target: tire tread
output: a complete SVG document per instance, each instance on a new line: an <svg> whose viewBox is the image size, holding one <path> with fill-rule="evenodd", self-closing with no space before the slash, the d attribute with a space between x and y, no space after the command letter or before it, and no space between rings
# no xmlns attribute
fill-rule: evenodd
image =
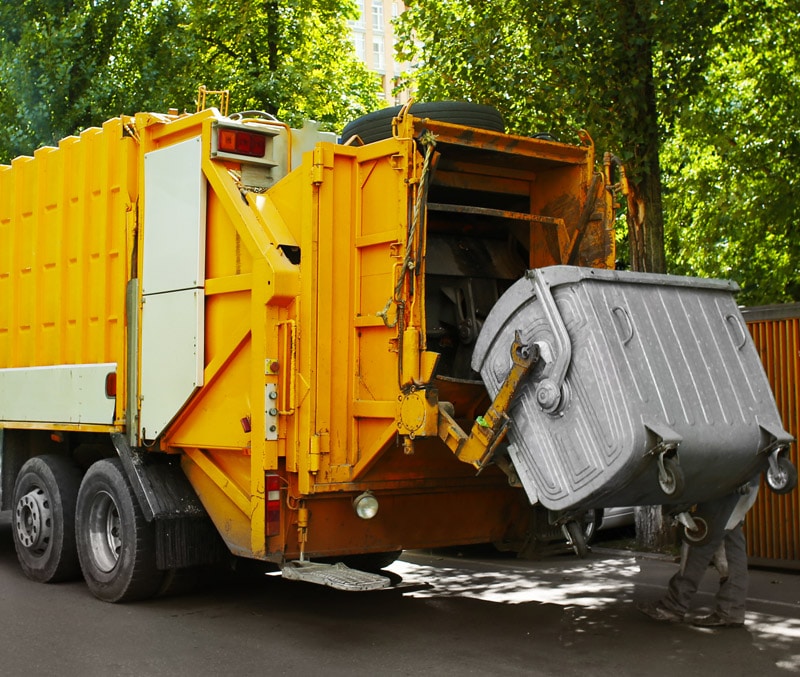
<svg viewBox="0 0 800 677"><path fill-rule="evenodd" d="M51 545L58 549L43 559L40 566L27 556L17 538L16 529L12 529L15 547L20 565L27 577L38 582L51 583L63 582L79 578L81 573L75 536L75 515L78 492L82 477L81 469L69 458L55 454L46 454L32 457L22 466L15 483L13 503L15 508L22 494L27 492L23 487L31 474L38 476L54 506L53 518L57 523L54 528L56 539Z"/></svg>
<svg viewBox="0 0 800 677"><path fill-rule="evenodd" d="M119 459L103 459L92 465L84 478L79 495L76 528L78 532L78 549L84 577L92 593L101 600L109 602L128 602L150 598L158 592L164 579L164 573L156 568L155 532L152 524L147 523ZM108 580L100 580L103 576L96 571L91 555L85 525L90 500L99 487L111 493L117 504L123 536L122 552L118 563ZM122 524L129 519L132 525L131 539L126 538L126 527ZM130 567L121 566L129 563Z"/></svg>

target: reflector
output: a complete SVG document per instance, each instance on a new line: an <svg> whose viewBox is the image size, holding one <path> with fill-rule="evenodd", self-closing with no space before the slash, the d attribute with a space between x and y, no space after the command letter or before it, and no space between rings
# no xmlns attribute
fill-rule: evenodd
<svg viewBox="0 0 800 677"><path fill-rule="evenodd" d="M116 397L117 393L117 376L116 372L111 372L107 374L105 381L105 391L106 397L112 399Z"/></svg>
<svg viewBox="0 0 800 677"><path fill-rule="evenodd" d="M277 536L280 532L280 519L281 499L280 488L281 480L278 475L268 474L265 479L266 499L266 509L265 536Z"/></svg>

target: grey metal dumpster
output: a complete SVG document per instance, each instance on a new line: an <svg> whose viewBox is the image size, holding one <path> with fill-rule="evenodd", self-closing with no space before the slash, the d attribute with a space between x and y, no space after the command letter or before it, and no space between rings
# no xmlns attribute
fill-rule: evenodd
<svg viewBox="0 0 800 677"><path fill-rule="evenodd" d="M510 347L517 333L522 343L536 348L539 358L511 406L508 454L531 501L557 512L618 505L689 504L730 491L767 466L767 456L787 446L793 439L783 428L767 378L735 301L736 286L734 282L561 266L531 270L505 293L489 314L477 342L472 362L493 397L511 368Z"/></svg>

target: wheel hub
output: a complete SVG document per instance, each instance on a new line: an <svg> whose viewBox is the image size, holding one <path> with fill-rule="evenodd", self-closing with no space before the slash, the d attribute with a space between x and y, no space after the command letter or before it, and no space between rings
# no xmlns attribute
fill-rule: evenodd
<svg viewBox="0 0 800 677"><path fill-rule="evenodd" d="M14 523L19 543L27 549L34 551L43 551L49 544L52 533L52 516L49 498L43 489L37 487L21 497L15 509Z"/></svg>
<svg viewBox="0 0 800 677"><path fill-rule="evenodd" d="M113 570L118 563L122 546L122 541L120 531L120 519L117 506L111 495L106 492L98 492L90 506L88 523L89 541L91 549L91 553L97 567L102 571L107 573Z"/></svg>

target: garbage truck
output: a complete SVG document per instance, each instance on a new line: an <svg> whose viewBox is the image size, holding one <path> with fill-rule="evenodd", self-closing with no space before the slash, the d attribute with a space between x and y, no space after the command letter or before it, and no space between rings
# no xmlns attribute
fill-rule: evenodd
<svg viewBox="0 0 800 677"><path fill-rule="evenodd" d="M561 529L580 546L581 516L589 509L628 504L659 504L698 531L687 508L702 499L727 492L766 469L778 490L789 490L797 475L785 455L792 438L783 429L764 373L734 300L735 283L615 271L614 211L626 184L611 155L596 157L592 140L583 132L576 143L507 134L498 111L474 103L430 102L381 110L354 121L337 136L310 123L297 130L258 110L229 114L224 106L117 117L0 167L0 509L11 511L11 530L20 567L33 581L54 582L83 577L94 596L109 603L145 599L168 589L184 573L226 561L269 563L287 578L362 591L389 585L381 570L405 549L489 542L522 552L543 528Z"/></svg>

